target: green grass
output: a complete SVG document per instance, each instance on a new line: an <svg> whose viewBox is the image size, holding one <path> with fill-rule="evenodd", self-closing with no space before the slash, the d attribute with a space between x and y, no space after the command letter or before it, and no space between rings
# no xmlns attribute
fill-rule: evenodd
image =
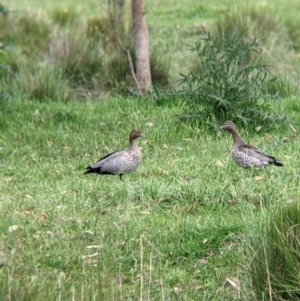
<svg viewBox="0 0 300 301"><path fill-rule="evenodd" d="M295 154L300 145L298 135L289 127L265 134L250 135L241 129L241 133L245 139L276 155L285 164L284 168L271 167L261 170L244 170L235 165L230 156L231 137L224 132L221 136L178 123L173 116L182 110L181 102L158 106L146 100L116 98L100 102L63 104L55 102L39 103L20 100L2 104L1 123L1 166L0 239L5 245L6 262L0 272L0 295L13 300L135 300L166 300L176 298L180 300L253 300L247 273L244 239L254 218L259 212L298 198L299 176L297 172L299 164ZM137 171L124 177L124 181L120 181L117 176L82 175L85 167L107 152L127 147L128 132L135 127L141 128L148 138L137 140L143 154L143 161ZM236 277L241 281L242 291L238 291L226 283L226 279ZM18 226L17 230L9 232L12 225ZM288 138L286 142L281 142L284 137Z"/></svg>
<svg viewBox="0 0 300 301"><path fill-rule="evenodd" d="M250 268L253 282L257 291L257 296L261 296L263 291L266 294L265 288L268 287L268 296L272 295L273 300L298 300L300 292L298 283L299 275L299 224L300 220L299 211L299 202L290 202L272 210L264 211L259 215L257 220L253 224L254 231L250 237L248 238L252 249L253 259L250 264Z"/></svg>
<svg viewBox="0 0 300 301"><path fill-rule="evenodd" d="M274 111L287 114L298 123L277 126L271 133L266 128L254 133L241 128L240 133L245 140L273 154L285 164L283 168L270 167L260 170L244 170L234 164L230 154L232 139L229 134L195 127L179 122L174 116L181 114L185 107L184 99L165 101L158 96L158 100L114 97L101 100L62 103L65 83L61 81L54 94L48 96L41 102L29 101L16 90L9 101L0 100L0 300L178 300L255 300L249 269L250 258L248 242L258 218L285 204L299 199L299 161L297 155L300 145L298 126L300 121L299 108L299 97L295 96L274 103ZM150 31L151 46L168 55L171 64L170 73L174 81L180 72L186 73L193 61L185 44L194 43L200 28L208 28L225 13L242 9L240 2L224 1L204 1L197 5L193 0L165 2L153 0L146 5L146 15ZM76 15L83 21L104 15L106 2L49 1L42 4L38 0L23 1L11 0L9 8L47 22L52 18L61 26L73 23ZM86 166L111 151L127 147L129 131L133 128L140 128L148 139L139 139L138 144L142 148L143 160L136 172L125 176L123 182L116 176L83 175ZM263 1L251 1L248 7L263 10L280 22L298 20L298 4L294 1ZM55 75L50 69L47 77L38 77L36 93L43 94ZM227 280L239 279L241 290L235 289ZM44 66L36 62L28 66L37 71ZM58 12L64 9L70 11L70 19ZM25 68L20 76L30 80ZM292 34L297 35L297 21ZM35 28L42 35L43 28ZM282 62L291 58L282 57Z"/></svg>

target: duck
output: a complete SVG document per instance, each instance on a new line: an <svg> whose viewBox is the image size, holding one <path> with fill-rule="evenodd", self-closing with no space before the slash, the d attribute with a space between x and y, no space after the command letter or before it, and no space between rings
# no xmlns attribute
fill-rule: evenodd
<svg viewBox="0 0 300 301"><path fill-rule="evenodd" d="M270 165L273 165L281 167L284 165L273 156L266 153L260 149L254 146L246 144L240 137L235 124L231 121L226 121L218 128L221 130L225 130L229 131L232 135L233 139L233 144L231 152L233 160L240 166L246 169L252 166L262 167Z"/></svg>
<svg viewBox="0 0 300 301"><path fill-rule="evenodd" d="M95 173L103 175L119 175L121 181L123 175L129 173L133 171L137 168L141 161L141 153L139 148L135 140L140 137L145 138L146 136L138 129L133 129L129 135L129 147L127 150L123 150L112 152L101 158L95 163L86 167L84 174Z"/></svg>

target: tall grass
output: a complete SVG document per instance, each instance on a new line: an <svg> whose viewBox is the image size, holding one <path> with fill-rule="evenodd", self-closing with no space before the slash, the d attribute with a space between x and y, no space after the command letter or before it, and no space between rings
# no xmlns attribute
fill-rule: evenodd
<svg viewBox="0 0 300 301"><path fill-rule="evenodd" d="M134 87L135 85L128 67L127 57L122 52L116 40L114 16L111 7L106 15L84 19L80 18L80 11L73 9L60 9L56 8L49 12L31 13L19 13L0 16L1 30L1 35L9 47L11 54L8 64L13 66L16 77L12 77L7 88L8 92L25 96L31 99L37 99L41 101L48 98L57 99L63 101L92 99L97 97L105 98L109 92L121 93L125 94L129 93L128 87ZM161 59L160 55L161 51L153 49L151 53L151 63L153 75L153 81L158 85L164 86L168 84L168 59ZM126 29L127 24L122 20L126 18L124 10L119 23L118 31L123 43L129 43L127 47L132 48L132 39L130 39L130 30ZM57 97L57 93L62 93L61 97ZM61 87L67 91L61 92Z"/></svg>
<svg viewBox="0 0 300 301"><path fill-rule="evenodd" d="M253 255L251 262L251 271L253 287L259 300L297 300L300 298L299 281L299 258L300 254L299 245L299 206L296 201L278 208L275 212L271 211L265 214L257 222L250 239L251 252Z"/></svg>
<svg viewBox="0 0 300 301"><path fill-rule="evenodd" d="M293 63L298 55L297 46L299 43L297 36L295 34L295 21L284 21L285 17L274 16L268 9L268 7L258 9L254 7L246 9L242 11L233 11L227 14L217 22L217 27L222 26L223 30L234 30L238 32L244 32L246 39L251 40L256 39L260 44L260 48L263 59L269 64L271 73L278 78L281 82L279 93L282 97L285 97L298 92L297 74L299 70L300 66Z"/></svg>

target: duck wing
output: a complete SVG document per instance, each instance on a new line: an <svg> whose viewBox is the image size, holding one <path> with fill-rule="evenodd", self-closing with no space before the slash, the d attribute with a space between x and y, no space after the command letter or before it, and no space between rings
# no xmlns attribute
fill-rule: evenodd
<svg viewBox="0 0 300 301"><path fill-rule="evenodd" d="M116 151L109 154L101 158L95 163L91 165L88 166L85 173L92 173L94 172L102 174L114 174L119 172L123 169L124 165L125 152L124 150L122 151Z"/></svg>
<svg viewBox="0 0 300 301"><path fill-rule="evenodd" d="M274 164L278 166L283 166L283 164L281 162L277 161L275 157L271 155L268 154L262 150L256 147L251 145L244 144L240 146L240 150L250 156L260 161L262 163L258 165L263 165Z"/></svg>

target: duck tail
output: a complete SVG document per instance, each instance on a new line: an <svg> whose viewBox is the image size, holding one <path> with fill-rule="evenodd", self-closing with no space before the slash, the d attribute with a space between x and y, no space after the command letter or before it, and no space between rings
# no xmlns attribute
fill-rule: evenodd
<svg viewBox="0 0 300 301"><path fill-rule="evenodd" d="M283 164L275 159L274 161L274 165L277 166L281 167L284 166Z"/></svg>
<svg viewBox="0 0 300 301"><path fill-rule="evenodd" d="M94 173L97 172L97 169L95 169L90 166L89 166L87 167L86 168L86 172L85 170L84 174Z"/></svg>

